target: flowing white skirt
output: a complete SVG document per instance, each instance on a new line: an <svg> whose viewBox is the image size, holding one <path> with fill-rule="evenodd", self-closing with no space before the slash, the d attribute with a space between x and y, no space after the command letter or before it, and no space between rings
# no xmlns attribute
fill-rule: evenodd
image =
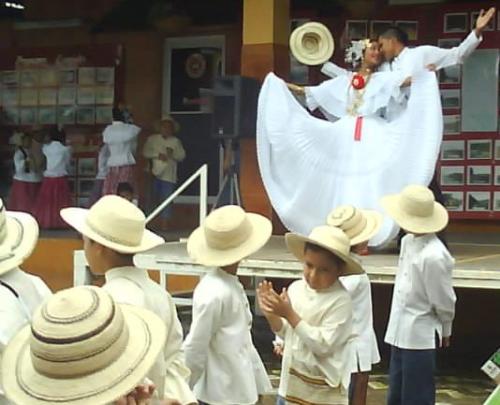
<svg viewBox="0 0 500 405"><path fill-rule="evenodd" d="M271 73L266 78L259 97L257 128L257 151L262 180L275 210L288 230L307 235L313 227L324 224L330 211L339 205L350 204L360 208L382 210L379 201L382 196L400 192L407 184L419 184L428 185L433 175L442 137L442 117L439 91L434 73L426 72L414 78L407 108L398 118L389 123L381 118L375 116L363 117L361 140L354 140L356 117L346 116L335 122L326 121L312 116L291 94L283 81ZM381 246L397 235L398 227L386 216L381 230L369 243L373 246Z"/></svg>

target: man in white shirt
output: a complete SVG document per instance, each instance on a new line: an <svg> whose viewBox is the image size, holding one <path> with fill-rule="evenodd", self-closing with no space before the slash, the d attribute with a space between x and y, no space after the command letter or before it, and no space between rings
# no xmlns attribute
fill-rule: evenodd
<svg viewBox="0 0 500 405"><path fill-rule="evenodd" d="M51 291L40 278L26 273L18 267L30 256L37 242L39 229L36 220L28 213L6 211L1 199L0 201L0 364L4 349L12 338L21 328L30 323L33 313L44 300L51 295ZM5 398L1 383L2 379L0 369L0 405L6 405L11 403Z"/></svg>
<svg viewBox="0 0 500 405"><path fill-rule="evenodd" d="M144 146L143 152L144 158L151 160L151 171L154 177L153 190L154 204L160 204L174 192L177 181L177 165L186 158L186 154L181 141L174 135L179 129L179 125L172 117L168 116L160 121L160 133L149 136ZM161 212L160 217L166 220L171 217L171 211L172 203Z"/></svg>
<svg viewBox="0 0 500 405"><path fill-rule="evenodd" d="M178 318L175 306L169 293L150 278L147 271L135 267L133 261L134 254L146 251L164 242L163 238L145 229L145 217L143 212L131 202L114 195L107 195L98 200L90 209L76 208L68 208L61 210L61 216L70 225L83 235L85 254L92 273L104 275L106 281L103 287L113 298L116 302L145 308L153 312L161 318L167 327L167 337L162 355L157 360L148 375L155 385L161 399L175 399L182 405L195 403L196 399L188 386L190 373L185 364L182 348L182 327Z"/></svg>
<svg viewBox="0 0 500 405"><path fill-rule="evenodd" d="M381 203L387 212L408 234L402 239L402 244L394 288L391 310L385 340L391 347L390 378L387 405L412 405L435 404L435 387L434 378L436 339L440 347L448 347L450 343L456 298L452 285L452 272L454 265L454 260L444 245L435 234L446 227L448 220L448 213L442 205L434 201L433 193L425 186L411 185L403 189L400 194L387 196L382 199Z"/></svg>

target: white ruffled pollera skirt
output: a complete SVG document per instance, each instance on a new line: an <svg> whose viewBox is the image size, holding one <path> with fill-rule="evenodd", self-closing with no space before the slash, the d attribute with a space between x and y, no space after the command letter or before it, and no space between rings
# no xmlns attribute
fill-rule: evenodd
<svg viewBox="0 0 500 405"><path fill-rule="evenodd" d="M334 122L324 120L311 116L290 92L283 81L271 73L265 79L259 98L257 126L257 151L261 176L272 205L286 227L291 231L306 235L316 226L325 224L329 212L339 205L348 204L361 208L383 211L379 201L382 196L400 192L406 185L415 184L428 185L433 175L442 137L442 118L440 98L435 74L428 72L413 78L411 93L406 110L396 119L390 122L376 116L363 117L360 141L355 140L356 117L346 116ZM381 230L370 242L370 246L382 246L396 236L399 227L386 215Z"/></svg>

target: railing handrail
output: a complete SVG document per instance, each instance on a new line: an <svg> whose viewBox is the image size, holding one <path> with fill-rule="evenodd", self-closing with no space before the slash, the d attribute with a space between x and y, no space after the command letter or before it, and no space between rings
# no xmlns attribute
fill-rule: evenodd
<svg viewBox="0 0 500 405"><path fill-rule="evenodd" d="M153 219L168 205L199 177L200 177L200 194L199 198L200 202L199 211L199 220L200 226L205 219L207 214L208 194L208 164L204 164L192 175L173 193L154 210L146 219L146 223L148 223Z"/></svg>

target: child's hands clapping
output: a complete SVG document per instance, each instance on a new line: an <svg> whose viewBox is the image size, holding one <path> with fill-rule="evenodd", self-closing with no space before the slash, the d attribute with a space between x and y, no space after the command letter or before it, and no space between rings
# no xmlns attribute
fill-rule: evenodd
<svg viewBox="0 0 500 405"><path fill-rule="evenodd" d="M263 281L263 282L259 284L257 291L260 306L263 311L285 318L293 311L286 289L283 289L281 294L276 293L273 288L272 283L267 281Z"/></svg>

